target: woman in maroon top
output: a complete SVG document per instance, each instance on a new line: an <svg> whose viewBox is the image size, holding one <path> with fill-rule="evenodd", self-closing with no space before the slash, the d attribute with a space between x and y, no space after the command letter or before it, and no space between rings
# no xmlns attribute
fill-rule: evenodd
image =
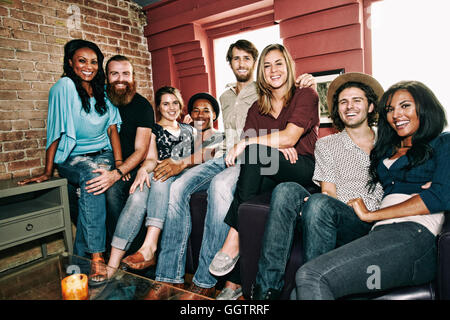
<svg viewBox="0 0 450 320"><path fill-rule="evenodd" d="M295 88L295 65L288 51L281 44L273 44L266 47L262 52L258 61L257 74L257 82L259 98L249 109L244 130L243 139L228 152L225 159L227 166L234 166L238 158L241 162L241 169L233 200L224 221L231 227L222 249L215 256L210 266L210 272L215 275L220 276L227 274L233 269L239 257L238 210L240 204L266 191L271 190L280 182L294 181L306 187L312 184L312 177L314 169L314 151L315 143L318 137L319 120L318 111L318 96L315 90L311 88Z"/></svg>

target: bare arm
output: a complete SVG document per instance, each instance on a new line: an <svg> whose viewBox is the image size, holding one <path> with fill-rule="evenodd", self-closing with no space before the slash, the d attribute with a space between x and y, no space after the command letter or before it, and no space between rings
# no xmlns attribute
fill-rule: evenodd
<svg viewBox="0 0 450 320"><path fill-rule="evenodd" d="M107 131L111 144L113 152L114 158L116 160L123 160L122 157L122 152L120 142L119 134L117 128L118 127L114 124L108 127Z"/></svg>
<svg viewBox="0 0 450 320"><path fill-rule="evenodd" d="M150 189L150 184L149 173L153 171L157 164L158 156L157 148L156 143L156 136L152 132L151 136L151 140L149 148L145 159L137 173L136 177L130 189L130 194L134 192L138 186L142 192L143 186L144 182Z"/></svg>
<svg viewBox="0 0 450 320"><path fill-rule="evenodd" d="M285 129L280 131L265 135L261 136L253 137L246 140L244 139L237 143L227 154L225 160L228 167L234 165L236 158L244 151L246 146L252 144L260 144L279 149L290 148L294 146L298 141L304 132L304 128L299 127L292 123L288 123Z"/></svg>
<svg viewBox="0 0 450 320"><path fill-rule="evenodd" d="M27 184L33 182L41 182L45 181L49 179L53 176L54 164L54 159L57 149L60 140L58 139L52 143L46 151L46 157L44 173L41 175L33 178L25 179L17 183L21 185Z"/></svg>
<svg viewBox="0 0 450 320"><path fill-rule="evenodd" d="M431 214L423 201L419 195L415 195L407 200L403 202L384 208L371 212L367 209L362 199L360 198L354 199L349 201L348 204L353 207L354 211L362 221L371 222L389 219L394 218L398 218L408 216Z"/></svg>
<svg viewBox="0 0 450 320"><path fill-rule="evenodd" d="M335 198L337 198L336 184L329 182L320 182L321 188L321 193L323 193Z"/></svg>

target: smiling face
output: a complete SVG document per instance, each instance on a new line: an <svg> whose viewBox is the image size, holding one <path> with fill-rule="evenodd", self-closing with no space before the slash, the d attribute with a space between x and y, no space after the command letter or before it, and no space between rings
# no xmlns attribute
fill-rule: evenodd
<svg viewBox="0 0 450 320"><path fill-rule="evenodd" d="M211 104L208 100L204 99L199 99L194 101L191 113L190 114L194 122L194 126L197 130L204 131L212 127L214 119L215 119L216 115Z"/></svg>
<svg viewBox="0 0 450 320"><path fill-rule="evenodd" d="M110 61L107 67L107 93L112 103L116 106L125 106L131 102L136 92L136 84L133 78L133 67L129 61Z"/></svg>
<svg viewBox="0 0 450 320"><path fill-rule="evenodd" d="M239 49L235 47L232 51L232 58L230 64L232 70L238 82L246 82L251 80L253 73L255 65L255 61L250 53L246 51Z"/></svg>
<svg viewBox="0 0 450 320"><path fill-rule="evenodd" d="M282 88L286 85L288 76L288 72L286 62L284 57L281 51L276 49L268 52L264 58L264 78L267 84L274 89L278 89Z"/></svg>
<svg viewBox="0 0 450 320"><path fill-rule="evenodd" d="M89 82L93 80L97 73L99 68L98 63L98 59L96 53L92 49L88 48L81 48L76 50L73 56L69 61L70 66L73 68L74 72L81 80L85 82Z"/></svg>
<svg viewBox="0 0 450 320"><path fill-rule="evenodd" d="M402 139L404 146L411 146L412 135L419 129L420 123L415 101L411 94L406 90L399 90L394 93L388 106L385 107L387 120L390 125Z"/></svg>
<svg viewBox="0 0 450 320"><path fill-rule="evenodd" d="M132 65L127 61L111 61L108 66L107 75L107 79L108 83L114 87L117 92L125 92L127 87L132 85L133 81L133 72Z"/></svg>
<svg viewBox="0 0 450 320"><path fill-rule="evenodd" d="M166 94L162 95L160 104L158 107L161 114L161 117L164 118L169 121L173 121L177 120L179 116L181 111L181 107L180 103L175 95L171 94Z"/></svg>
<svg viewBox="0 0 450 320"><path fill-rule="evenodd" d="M368 101L366 97L365 92L359 88L355 87L350 87L345 89L340 92L338 99L338 110L339 116L343 123L344 123L345 127L356 128L362 125L368 125L368 114L373 111L373 104L368 105Z"/></svg>

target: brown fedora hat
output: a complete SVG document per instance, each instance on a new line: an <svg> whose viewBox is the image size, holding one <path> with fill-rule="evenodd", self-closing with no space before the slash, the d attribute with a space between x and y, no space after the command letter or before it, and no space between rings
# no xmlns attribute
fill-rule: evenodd
<svg viewBox="0 0 450 320"><path fill-rule="evenodd" d="M338 89L340 87L344 84L348 82L357 82L362 83L372 88L379 99L380 99L384 92L384 90L380 83L374 78L367 74L356 72L350 73L345 73L339 76L332 81L328 89L327 96L328 109L330 114L332 113L333 101L333 97L335 93Z"/></svg>

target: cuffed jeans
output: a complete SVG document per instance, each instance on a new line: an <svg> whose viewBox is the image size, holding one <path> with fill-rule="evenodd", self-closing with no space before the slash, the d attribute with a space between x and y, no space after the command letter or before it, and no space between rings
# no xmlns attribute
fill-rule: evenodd
<svg viewBox="0 0 450 320"><path fill-rule="evenodd" d="M120 215L112 241L111 245L116 248L127 251L140 230L145 214L147 213L145 224L146 227L152 226L163 229L168 209L169 196L171 183L183 174L172 176L163 182L159 180L152 180L153 172L149 173L150 184L150 188L144 183L142 192L139 187L129 196L125 205Z"/></svg>
<svg viewBox="0 0 450 320"><path fill-rule="evenodd" d="M95 156L71 156L67 158L65 162L56 165L60 176L66 178L71 184L80 186L80 195L78 201L78 211L76 235L74 245L74 254L80 256L87 256L92 253L105 252L105 241L106 229L105 225L106 211L106 202L104 193L97 195L86 192L86 182L98 176L100 173L93 173L93 170L101 168L109 170L112 166L114 162L112 151L107 151L103 153Z"/></svg>
<svg viewBox="0 0 450 320"><path fill-rule="evenodd" d="M126 203L129 196L129 190L136 176L137 170L136 168L129 173L131 178L127 181L120 179L113 184L105 193L107 206L106 227L107 232L106 237L107 244L111 242L121 213Z"/></svg>
<svg viewBox="0 0 450 320"><path fill-rule="evenodd" d="M330 300L356 293L364 293L404 286L424 284L434 279L436 273L437 257L436 237L427 229L416 222L402 222L377 226L368 234L345 245L315 258L302 266L296 273L296 289L292 291L291 299L312 300Z"/></svg>
<svg viewBox="0 0 450 320"><path fill-rule="evenodd" d="M300 216L304 203L304 198L310 196L309 192L300 184L293 182L285 182L276 186L272 193L269 213L267 219L263 238L260 258L258 264L258 271L256 277L256 284L260 287L262 292L267 292L269 289L282 290L284 283L284 276L287 263L290 255L294 234L297 224L300 220Z"/></svg>
<svg viewBox="0 0 450 320"><path fill-rule="evenodd" d="M223 244L227 235L229 228L223 221L232 200L240 168L239 165L227 168L225 164L224 158L216 158L190 169L172 184L170 192L169 208L163 232L161 238L161 250L158 256L158 261L156 271L156 280L173 283L184 283L187 244L191 232L190 197L194 192L207 190L207 209L198 267L193 278L193 283L203 288L209 288L215 286L217 279L209 273L209 266L214 256Z"/></svg>

